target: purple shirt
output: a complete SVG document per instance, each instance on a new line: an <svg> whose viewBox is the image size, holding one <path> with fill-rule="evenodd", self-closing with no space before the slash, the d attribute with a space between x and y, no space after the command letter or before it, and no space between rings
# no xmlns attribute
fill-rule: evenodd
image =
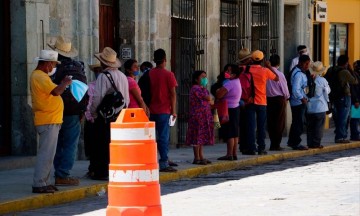
<svg viewBox="0 0 360 216"><path fill-rule="evenodd" d="M287 82L285 77L283 73L278 70L277 68L273 67L272 67L273 69L279 77L279 81L278 82L271 80L269 80L267 81L266 90L267 97L284 96L285 99L289 99L290 97L289 90L288 92Z"/></svg>
<svg viewBox="0 0 360 216"><path fill-rule="evenodd" d="M225 94L224 98L226 99L228 104L228 108L235 108L239 106L239 104L242 92L241 83L240 85L239 79L234 79L230 80L223 85L223 87L227 89L227 94Z"/></svg>

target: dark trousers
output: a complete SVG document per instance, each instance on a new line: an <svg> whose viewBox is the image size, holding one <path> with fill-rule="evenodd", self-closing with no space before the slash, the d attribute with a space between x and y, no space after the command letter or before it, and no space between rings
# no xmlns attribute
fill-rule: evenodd
<svg viewBox="0 0 360 216"><path fill-rule="evenodd" d="M300 136L301 136L303 132L304 122L304 116L306 108L306 105L304 104L300 104L302 105L292 106L291 105L292 117L292 123L290 129L289 137L288 142L288 146L298 146L301 142L302 140Z"/></svg>
<svg viewBox="0 0 360 216"><path fill-rule="evenodd" d="M326 114L324 111L323 113L319 113L307 114L307 143L308 147L316 147L320 146L322 137L323 137L323 133L325 121Z"/></svg>
<svg viewBox="0 0 360 216"><path fill-rule="evenodd" d="M95 177L104 177L108 176L109 170L109 162L110 158L109 154L110 136L110 122L105 123L105 120L99 115L96 119L94 123L95 125L96 134L94 137L94 145L90 153L90 166L93 172Z"/></svg>
<svg viewBox="0 0 360 216"><path fill-rule="evenodd" d="M247 139L247 134L248 126L247 113L246 115L247 104L245 107L245 105L240 107L240 112L239 129L239 146L240 152L244 152L249 151L249 147Z"/></svg>
<svg viewBox="0 0 360 216"><path fill-rule="evenodd" d="M97 134L96 127L95 123L93 123L89 121L85 121L84 128L84 144L85 156L90 159L92 152L94 152L94 147L96 143L96 139L95 141ZM89 165L88 171L91 172L93 171L91 163Z"/></svg>
<svg viewBox="0 0 360 216"><path fill-rule="evenodd" d="M280 144L282 139L282 135L285 128L286 108L286 99L282 96L278 96L274 97L268 97L267 100L267 127L270 140L271 141L270 148L276 148L280 147Z"/></svg>
<svg viewBox="0 0 360 216"><path fill-rule="evenodd" d="M266 116L267 118L266 111L267 107L266 105L262 105L251 104L248 108L246 112L247 112L248 122L248 131L247 138L250 150L252 152L265 150L265 140L266 134L265 130ZM255 139L258 145L259 146L256 146L255 141Z"/></svg>

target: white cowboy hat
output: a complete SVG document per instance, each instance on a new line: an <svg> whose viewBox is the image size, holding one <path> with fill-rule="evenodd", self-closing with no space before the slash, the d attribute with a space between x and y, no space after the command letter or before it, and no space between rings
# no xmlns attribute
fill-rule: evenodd
<svg viewBox="0 0 360 216"><path fill-rule="evenodd" d="M310 65L309 70L311 74L320 75L324 73L326 69L325 65L324 67L322 63L323 62L317 61L316 62L312 62Z"/></svg>
<svg viewBox="0 0 360 216"><path fill-rule="evenodd" d="M117 53L111 48L109 47L105 47L101 53L94 54L94 55L98 60L104 64L109 67L115 68L119 68L121 66L121 62L120 61L117 57Z"/></svg>
<svg viewBox="0 0 360 216"><path fill-rule="evenodd" d="M49 47L54 50L58 52L60 55L71 58L78 56L78 52L76 48L73 47L71 42L69 39L65 38L62 36L58 36L56 39L56 40L55 44L48 44Z"/></svg>
<svg viewBox="0 0 360 216"><path fill-rule="evenodd" d="M56 63L61 64L61 62L57 60L58 58L58 52L51 50L41 50L40 52L40 56L35 58L34 60L37 61L45 61L58 62Z"/></svg>

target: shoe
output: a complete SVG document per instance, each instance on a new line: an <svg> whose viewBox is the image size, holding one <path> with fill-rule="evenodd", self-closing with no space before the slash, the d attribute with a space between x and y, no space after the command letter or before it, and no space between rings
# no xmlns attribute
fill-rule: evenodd
<svg viewBox="0 0 360 216"><path fill-rule="evenodd" d="M350 143L350 140L344 139L339 139L334 141L336 142L334 143L344 143L342 144L346 143Z"/></svg>
<svg viewBox="0 0 360 216"><path fill-rule="evenodd" d="M55 185L58 186L76 186L80 184L79 179L71 177L59 178L61 177L56 177L55 180Z"/></svg>
<svg viewBox="0 0 360 216"><path fill-rule="evenodd" d="M283 151L286 149L282 147L271 147L270 146L269 151Z"/></svg>
<svg viewBox="0 0 360 216"><path fill-rule="evenodd" d="M55 191L56 190L52 188L48 186L36 187L32 187L32 193L54 193Z"/></svg>
<svg viewBox="0 0 360 216"><path fill-rule="evenodd" d="M108 181L109 179L110 178L106 175L107 176L104 176L94 174L94 175L89 177L93 180L95 180Z"/></svg>
<svg viewBox="0 0 360 216"><path fill-rule="evenodd" d="M201 165L207 165L207 164L206 160L202 159L204 160L197 160L195 158L192 164Z"/></svg>
<svg viewBox="0 0 360 216"><path fill-rule="evenodd" d="M59 190L56 186L52 185L50 185L46 186L50 189L54 190L55 191L59 191Z"/></svg>
<svg viewBox="0 0 360 216"><path fill-rule="evenodd" d="M211 164L212 162L209 160L205 158L202 160L206 161L207 164Z"/></svg>
<svg viewBox="0 0 360 216"><path fill-rule="evenodd" d="M349 140L354 141L360 141L360 138L352 138Z"/></svg>
<svg viewBox="0 0 360 216"><path fill-rule="evenodd" d="M160 169L159 171L162 172L176 172L178 171L174 168L170 166L168 166L168 167Z"/></svg>
<svg viewBox="0 0 360 216"><path fill-rule="evenodd" d="M305 146L298 144L300 145L294 146L293 146L287 145L294 150L307 150L309 149Z"/></svg>
<svg viewBox="0 0 360 216"><path fill-rule="evenodd" d="M169 166L173 166L177 167L178 165L179 164L172 162L174 161L168 160L168 162Z"/></svg>
<svg viewBox="0 0 360 216"><path fill-rule="evenodd" d="M315 148L321 149L325 147L321 145L317 145L319 146L308 146L308 148L313 149L317 149Z"/></svg>
<svg viewBox="0 0 360 216"><path fill-rule="evenodd" d="M267 155L267 151L263 150L259 150L258 153L258 155Z"/></svg>
<svg viewBox="0 0 360 216"><path fill-rule="evenodd" d="M242 154L245 155L256 155L256 152L254 151L243 151Z"/></svg>
<svg viewBox="0 0 360 216"><path fill-rule="evenodd" d="M233 160L238 160L237 155L233 155L232 158L233 156Z"/></svg>
<svg viewBox="0 0 360 216"><path fill-rule="evenodd" d="M232 161L233 159L233 157L231 156L224 156L220 157L216 160L225 160Z"/></svg>

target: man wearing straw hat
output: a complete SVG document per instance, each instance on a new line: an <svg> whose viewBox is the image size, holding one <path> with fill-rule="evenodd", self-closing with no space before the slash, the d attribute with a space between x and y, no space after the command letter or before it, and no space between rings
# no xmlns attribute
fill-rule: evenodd
<svg viewBox="0 0 360 216"><path fill-rule="evenodd" d="M325 124L326 111L328 111L328 107L330 88L326 79L320 76L325 72L326 69L321 62L317 61L312 63L309 68L311 74L311 78L314 79L315 87L314 96L310 98L307 103L307 144L308 148L324 148L321 144L321 140L323 135L324 124Z"/></svg>
<svg viewBox="0 0 360 216"><path fill-rule="evenodd" d="M70 176L70 170L72 169L76 159L77 151L81 130L81 119L85 112L88 99L86 96L79 102L75 99L70 90L68 87L61 96L64 103L64 110L63 123L59 134L56 154L54 159L55 179L55 185L60 186L64 186L79 185L79 179ZM83 62L78 61L71 59L78 55L78 51L72 45L70 40L61 36L57 36L55 44L47 44L50 48L59 53L59 60L63 63L57 66L57 70L55 74L54 82L58 85L65 76L71 76L73 80L78 80L86 84L86 79Z"/></svg>
<svg viewBox="0 0 360 216"><path fill-rule="evenodd" d="M93 150L95 154L90 157L90 162L93 175L90 177L95 180L107 180L109 171L109 154L110 132L110 122L105 120L102 116L97 114L97 109L103 99L105 95L114 93L114 90L107 76L104 72L107 71L111 76L118 91L120 91L123 96L126 106L127 107L130 101L129 94L128 80L124 73L123 73L117 69L122 65L120 61L117 57L117 53L109 47L105 47L102 52L94 55L100 62L104 73L100 73L96 80L94 94L92 103L90 109L91 114L95 119L95 123L97 130L98 135L96 141L97 145L95 146ZM121 108L119 110L115 110L116 114Z"/></svg>
<svg viewBox="0 0 360 216"><path fill-rule="evenodd" d="M59 54L55 51L49 50L41 50L40 57L37 57L38 64L36 68L32 73L30 77L30 86L32 102L32 108L35 115L34 119L34 123L39 136L39 146L33 179L32 192L35 193L53 193L58 190L55 186L51 185L49 177L56 150L58 136L63 119L63 111L64 107L62 99L60 96L68 85L70 85L72 81L70 77L66 76L59 85L54 84L48 75L55 69L56 65L60 63L57 59Z"/></svg>

